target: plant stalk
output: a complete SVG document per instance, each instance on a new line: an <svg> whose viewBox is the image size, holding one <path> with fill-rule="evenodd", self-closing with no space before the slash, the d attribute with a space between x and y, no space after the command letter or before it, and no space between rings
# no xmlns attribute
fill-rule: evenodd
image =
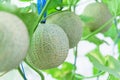
<svg viewBox="0 0 120 80"><path fill-rule="evenodd" d="M42 19L43 16L49 5L49 3L53 0L47 0L46 4L42 10L39 17L38 21L34 30L35 31L39 24Z"/></svg>
<svg viewBox="0 0 120 80"><path fill-rule="evenodd" d="M73 0L67 0L69 1L68 4L69 2L69 6L68 10L71 11Z"/></svg>
<svg viewBox="0 0 120 80"><path fill-rule="evenodd" d="M85 40L93 36L99 32L107 26L114 18L115 17L112 18L106 22L106 23L96 30L89 35L87 36L82 38L82 40Z"/></svg>
<svg viewBox="0 0 120 80"><path fill-rule="evenodd" d="M75 76L80 78L78 79L88 79L97 77L104 73L105 72L100 71L102 72L99 72L98 74L91 76L85 77L87 76L77 76L79 75Z"/></svg>

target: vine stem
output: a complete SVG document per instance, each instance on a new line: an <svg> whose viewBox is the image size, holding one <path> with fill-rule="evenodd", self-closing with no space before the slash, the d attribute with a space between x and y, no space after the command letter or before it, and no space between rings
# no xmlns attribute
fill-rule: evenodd
<svg viewBox="0 0 120 80"><path fill-rule="evenodd" d="M71 11L71 2L73 1L68 0L68 4L69 4L68 10Z"/></svg>
<svg viewBox="0 0 120 80"><path fill-rule="evenodd" d="M73 6L73 10L75 14L76 3L77 5L77 0L75 0L75 4Z"/></svg>
<svg viewBox="0 0 120 80"><path fill-rule="evenodd" d="M35 31L39 24L42 19L43 16L45 11L46 11L49 5L49 3L53 0L47 0L46 4L43 8L41 12L38 20L34 31Z"/></svg>
<svg viewBox="0 0 120 80"><path fill-rule="evenodd" d="M99 32L107 26L114 18L115 17L112 18L106 22L106 23L96 30L89 35L85 37L82 38L82 40L85 40L91 37L92 36L93 36Z"/></svg>
<svg viewBox="0 0 120 80"><path fill-rule="evenodd" d="M34 71L38 73L41 78L41 80L44 80L44 76L41 71L33 66L25 59L25 61L24 59L25 63L29 65Z"/></svg>
<svg viewBox="0 0 120 80"><path fill-rule="evenodd" d="M8 72L6 71L2 73L0 73L0 77L1 77Z"/></svg>
<svg viewBox="0 0 120 80"><path fill-rule="evenodd" d="M78 79L88 79L97 77L104 73L105 72L100 71L102 72L99 72L98 74L91 76L85 77L87 76L81 76L77 75L75 76L80 78Z"/></svg>

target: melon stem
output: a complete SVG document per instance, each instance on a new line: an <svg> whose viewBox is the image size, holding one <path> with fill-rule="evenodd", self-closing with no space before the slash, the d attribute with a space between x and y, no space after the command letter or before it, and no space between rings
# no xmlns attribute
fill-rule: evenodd
<svg viewBox="0 0 120 80"><path fill-rule="evenodd" d="M46 11L49 5L52 0L47 0L46 4L43 8L40 14L38 21L34 30L35 31L41 21L45 11Z"/></svg>
<svg viewBox="0 0 120 80"><path fill-rule="evenodd" d="M80 40L86 40L91 37L98 33L102 30L110 23L112 23L110 22L114 20L114 17L113 17L109 20L99 28L87 36L84 37Z"/></svg>
<svg viewBox="0 0 120 80"><path fill-rule="evenodd" d="M106 72L101 71L96 74L92 76L82 76L78 74L74 76L81 80L82 79L86 79L95 78L103 74L104 73Z"/></svg>

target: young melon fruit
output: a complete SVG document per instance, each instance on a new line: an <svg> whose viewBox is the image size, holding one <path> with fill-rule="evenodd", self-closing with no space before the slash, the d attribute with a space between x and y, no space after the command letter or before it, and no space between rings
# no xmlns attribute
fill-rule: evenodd
<svg viewBox="0 0 120 80"><path fill-rule="evenodd" d="M60 12L48 17L47 19L47 23L53 23L58 25L64 30L68 37L69 41L70 48L72 48L76 46L80 40L80 39L82 35L82 24L79 17L72 12L68 11L62 11L64 12Z"/></svg>
<svg viewBox="0 0 120 80"><path fill-rule="evenodd" d="M20 63L25 57L29 46L29 37L28 32L25 25L24 24L18 17L10 13L2 11L0 11L0 72L6 72L17 67Z"/></svg>
<svg viewBox="0 0 120 80"><path fill-rule="evenodd" d="M45 70L43 69L48 69L56 67L61 64L63 63L67 56L69 47L69 42L67 36L63 30L58 26L54 24L39 24L39 25L33 35L32 41L31 43L31 47L29 52L26 58L27 61L32 65L37 68L41 69Z"/></svg>
<svg viewBox="0 0 120 80"><path fill-rule="evenodd" d="M89 27L90 30L93 31L94 31L100 27L104 24L109 20L113 17L112 16L108 8L105 4L101 3L99 3L95 2L97 3L92 3L86 6L83 12L83 15L88 17L92 19L91 20L87 22L84 23L84 26ZM108 30L111 25L112 22L106 26L101 32L104 32Z"/></svg>

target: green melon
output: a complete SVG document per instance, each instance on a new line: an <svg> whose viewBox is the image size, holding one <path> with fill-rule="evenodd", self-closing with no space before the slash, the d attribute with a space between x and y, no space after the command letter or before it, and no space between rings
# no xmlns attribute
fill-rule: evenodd
<svg viewBox="0 0 120 80"><path fill-rule="evenodd" d="M109 20L113 17L112 16L108 8L105 4L101 3L92 3L88 5L87 5L84 10L82 14L85 16L89 17L90 19L91 17L91 20L87 22L84 23L84 26L89 27L90 30L93 31L94 31L100 27L104 24ZM112 22L106 26L101 32L103 32L107 31L110 27Z"/></svg>
<svg viewBox="0 0 120 80"><path fill-rule="evenodd" d="M0 11L0 72L6 72L17 67L18 67L18 66L23 59L25 58L29 45L29 37L28 32L25 25L24 24L18 17L10 13L6 12Z"/></svg>
<svg viewBox="0 0 120 80"><path fill-rule="evenodd" d="M27 56L26 59L30 64L37 68L45 70L46 69L48 69L56 67L63 63L67 56L69 47L69 42L67 36L63 30L58 26L54 24L39 24L39 25L33 35L32 41L31 43L31 47Z"/></svg>
<svg viewBox="0 0 120 80"><path fill-rule="evenodd" d="M70 48L72 48L76 46L80 40L80 39L82 35L82 24L79 17L72 12L66 11L62 11L64 12L60 12L52 15L47 18L47 23L53 23L58 25L64 30L68 37L69 41Z"/></svg>

